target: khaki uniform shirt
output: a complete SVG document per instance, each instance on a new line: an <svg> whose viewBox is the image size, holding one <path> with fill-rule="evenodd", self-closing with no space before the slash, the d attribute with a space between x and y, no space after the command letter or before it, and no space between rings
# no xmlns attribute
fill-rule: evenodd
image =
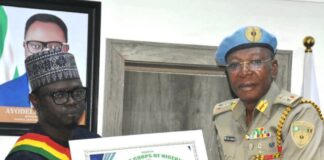
<svg viewBox="0 0 324 160"><path fill-rule="evenodd" d="M306 160L317 160L324 159L324 139L323 134L324 130L323 123L320 118L319 114L313 106L310 103L300 104L301 98L286 91L280 91L277 85L273 82L267 94L260 100L253 113L253 119L250 127L247 127L246 122L246 112L245 107L239 99L234 99L217 104L214 108L213 114L215 127L216 127L218 143L224 154L223 158L227 160L241 160L256 159L257 155L263 155L265 159ZM290 105L292 108L286 119L282 128L282 151L283 152L278 151L277 136L277 127L283 112ZM279 152L281 153L281 157L277 159L278 153Z"/></svg>

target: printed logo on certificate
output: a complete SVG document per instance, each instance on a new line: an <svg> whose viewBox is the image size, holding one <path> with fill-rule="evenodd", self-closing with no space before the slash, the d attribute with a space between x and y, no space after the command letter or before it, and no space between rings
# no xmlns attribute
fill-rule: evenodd
<svg viewBox="0 0 324 160"><path fill-rule="evenodd" d="M82 140L76 140L70 141L70 145L72 157L72 159L85 160L207 160L207 156L204 142L202 132L200 129L195 131L189 131L171 132L161 133L147 134L102 138Z"/></svg>

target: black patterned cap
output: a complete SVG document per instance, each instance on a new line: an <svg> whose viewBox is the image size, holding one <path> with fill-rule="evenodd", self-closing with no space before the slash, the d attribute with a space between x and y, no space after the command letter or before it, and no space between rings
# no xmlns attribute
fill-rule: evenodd
<svg viewBox="0 0 324 160"><path fill-rule="evenodd" d="M25 65L29 80L32 90L33 91L41 87L54 82L63 80L74 79L80 79L76 64L75 59L73 55L69 53L65 53L59 49L53 49L55 50L44 51L28 56L25 60Z"/></svg>

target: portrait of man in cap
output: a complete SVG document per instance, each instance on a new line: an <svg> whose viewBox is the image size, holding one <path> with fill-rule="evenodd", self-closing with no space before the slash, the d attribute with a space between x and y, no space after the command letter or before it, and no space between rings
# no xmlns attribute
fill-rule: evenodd
<svg viewBox="0 0 324 160"><path fill-rule="evenodd" d="M34 126L33 129L20 137L5 160L30 159L36 160L59 159L70 160L71 158L68 141L76 139L94 138L99 136L98 134L90 132L86 129L78 127L79 120L86 107L87 88L83 87L74 57L71 53L66 53L60 49L53 49L55 50L44 51L28 56L25 61L27 76L31 86L32 92L28 95L37 113L38 121Z"/></svg>
<svg viewBox="0 0 324 160"><path fill-rule="evenodd" d="M72 52L74 55L79 66L79 72L82 83L87 84L87 68L90 68L87 64L88 52L87 53L88 27L86 26L81 28L77 25L83 25L88 23L87 15L80 13L73 13L60 11L56 11L35 9L16 7L1 6L7 17L7 30L4 38L7 40L0 62L1 73L0 80L0 116L0 122L24 124L27 123L34 123L37 121L37 117L28 96L31 91L24 65L24 61L27 56L46 50L55 49L60 49L65 52ZM10 69L2 70L4 68L8 68ZM7 60L9 56L10 61Z"/></svg>
<svg viewBox="0 0 324 160"><path fill-rule="evenodd" d="M223 159L243 160L250 159L291 159L318 160L323 159L319 156L324 154L324 140L323 135L324 131L323 118L318 106L310 101L303 99L303 97L293 94L278 87L275 81L278 71L278 62L275 57L276 53L277 41L276 37L262 28L255 26L248 26L239 29L222 41L215 54L215 58L217 65L225 67L231 89L238 98L216 104L213 110L213 119L217 135L218 143L221 147Z"/></svg>
<svg viewBox="0 0 324 160"><path fill-rule="evenodd" d="M68 30L66 24L58 17L54 15L50 14L40 13L42 14L36 14L30 17L27 21L25 26L24 39L23 45L25 53L25 57L42 51L47 49L60 48L66 52L69 50L68 39ZM12 80L0 85L0 91L7 94L0 94L0 106L30 107L30 102L28 97L29 91L29 86L27 77L26 72L20 76Z"/></svg>

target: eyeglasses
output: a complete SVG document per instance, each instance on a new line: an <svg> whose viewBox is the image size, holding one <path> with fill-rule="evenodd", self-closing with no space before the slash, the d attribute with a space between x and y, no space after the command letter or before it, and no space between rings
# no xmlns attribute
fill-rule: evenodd
<svg viewBox="0 0 324 160"><path fill-rule="evenodd" d="M47 49L51 50L52 49L60 49L64 51L67 50L68 44L66 43L55 41L44 42L38 41L25 41L25 45L26 45L29 52L33 53L37 53L42 51L47 48Z"/></svg>
<svg viewBox="0 0 324 160"><path fill-rule="evenodd" d="M235 62L229 63L226 67L229 72L237 72L242 70L245 64L247 65L249 69L255 71L260 69L263 65L265 63L272 61L272 58L270 58L265 60L257 59L249 61L237 62Z"/></svg>
<svg viewBox="0 0 324 160"><path fill-rule="evenodd" d="M70 95L75 101L79 102L83 100L85 100L86 96L86 88L84 87L80 87L82 88L76 88L72 90L68 91L60 91L52 92L47 95L49 95L51 96L55 104L60 105L66 104L68 102Z"/></svg>

